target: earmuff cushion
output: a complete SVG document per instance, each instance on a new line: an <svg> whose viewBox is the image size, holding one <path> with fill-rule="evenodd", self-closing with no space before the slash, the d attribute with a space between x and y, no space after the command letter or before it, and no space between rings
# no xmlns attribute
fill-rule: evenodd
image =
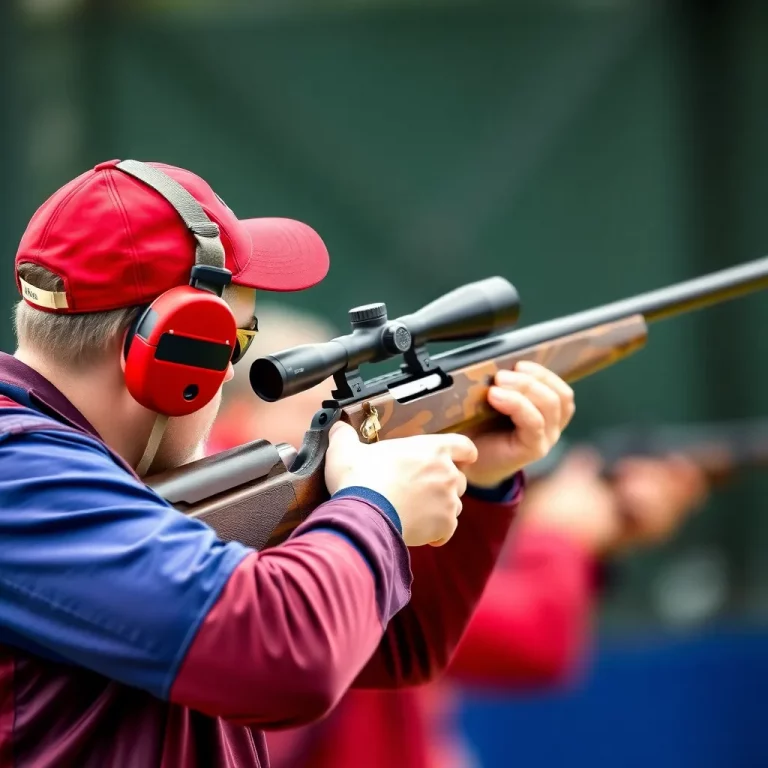
<svg viewBox="0 0 768 768"><path fill-rule="evenodd" d="M140 311L128 330L124 341L123 354L124 359L128 359L128 354L133 340L141 328L141 335L147 338L153 326L155 321L150 318L150 314L155 315L150 304ZM149 319L149 323L146 327L144 324Z"/></svg>

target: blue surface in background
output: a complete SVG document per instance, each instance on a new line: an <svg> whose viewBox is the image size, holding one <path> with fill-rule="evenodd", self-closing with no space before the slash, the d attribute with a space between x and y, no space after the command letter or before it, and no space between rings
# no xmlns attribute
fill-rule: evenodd
<svg viewBox="0 0 768 768"><path fill-rule="evenodd" d="M515 766L539 768L587 768L768 768L768 632L720 631L683 639L644 639L602 647L580 689L514 699L475 691L465 691L462 724L485 768Z"/></svg>

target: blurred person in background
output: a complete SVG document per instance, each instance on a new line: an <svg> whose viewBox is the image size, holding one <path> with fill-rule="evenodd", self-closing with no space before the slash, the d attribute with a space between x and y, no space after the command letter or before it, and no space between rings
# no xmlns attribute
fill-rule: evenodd
<svg viewBox="0 0 768 768"><path fill-rule="evenodd" d="M704 502L708 491L704 475L692 463L674 456L664 460L633 458L620 463L609 485L601 476L599 460L587 447L571 450L553 474L529 484L499 568L494 573L448 669L448 679L420 687L394 691L350 690L326 719L297 729L270 731L267 736L273 768L385 768L469 768L478 764L455 725L459 684L520 691L577 683L588 655L593 614L600 595L602 562L639 546L651 546L671 537L689 513ZM244 364L224 390L222 405L207 445L210 454L259 438L299 446L312 416L333 388L332 379L302 394L266 404L251 391L247 371L253 359L296 345L326 341L336 335L335 329L313 315L274 305L257 306L260 330Z"/></svg>

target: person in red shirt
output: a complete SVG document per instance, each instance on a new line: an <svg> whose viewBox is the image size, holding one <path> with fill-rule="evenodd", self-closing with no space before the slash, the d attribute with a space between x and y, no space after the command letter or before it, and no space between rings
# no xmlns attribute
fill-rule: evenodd
<svg viewBox="0 0 768 768"><path fill-rule="evenodd" d="M618 466L611 485L601 480L599 459L587 449L572 450L557 470L546 479L529 483L515 528L507 540L504 553L451 660L446 679L422 687L394 691L350 690L325 720L300 728L267 733L273 768L356 768L364 763L367 768L470 768L473 764L471 749L460 737L453 717L458 699L454 683L497 689L535 689L578 681L590 644L590 626L598 591L601 559L666 539L705 498L707 490L703 474L683 457L663 460L629 459ZM252 394L245 376L238 373L224 393L223 405L207 446L211 453L260 437L297 446L319 402L328 395L329 383L278 403L265 404ZM335 335L333 328L312 315L274 306L259 308L270 331L257 338L248 356L252 358L300 344L324 341Z"/></svg>

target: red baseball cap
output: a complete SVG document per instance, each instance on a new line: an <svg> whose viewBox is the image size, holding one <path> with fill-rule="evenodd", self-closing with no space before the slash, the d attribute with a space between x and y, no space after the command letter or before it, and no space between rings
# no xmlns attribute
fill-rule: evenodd
<svg viewBox="0 0 768 768"><path fill-rule="evenodd" d="M195 238L171 203L151 187L116 168L119 159L97 165L56 191L34 214L20 242L15 261L17 286L29 305L59 313L79 313L101 311L146 304L170 288L188 283L195 258ZM321 238L312 228L298 221L282 218L239 219L203 179L187 170L161 163L148 163L176 180L196 199L210 219L218 225L233 284L268 291L300 291L321 282L329 270L329 255ZM42 292L36 297L30 289L23 290L17 270L20 263L34 263L63 278L64 290L59 293Z"/></svg>

